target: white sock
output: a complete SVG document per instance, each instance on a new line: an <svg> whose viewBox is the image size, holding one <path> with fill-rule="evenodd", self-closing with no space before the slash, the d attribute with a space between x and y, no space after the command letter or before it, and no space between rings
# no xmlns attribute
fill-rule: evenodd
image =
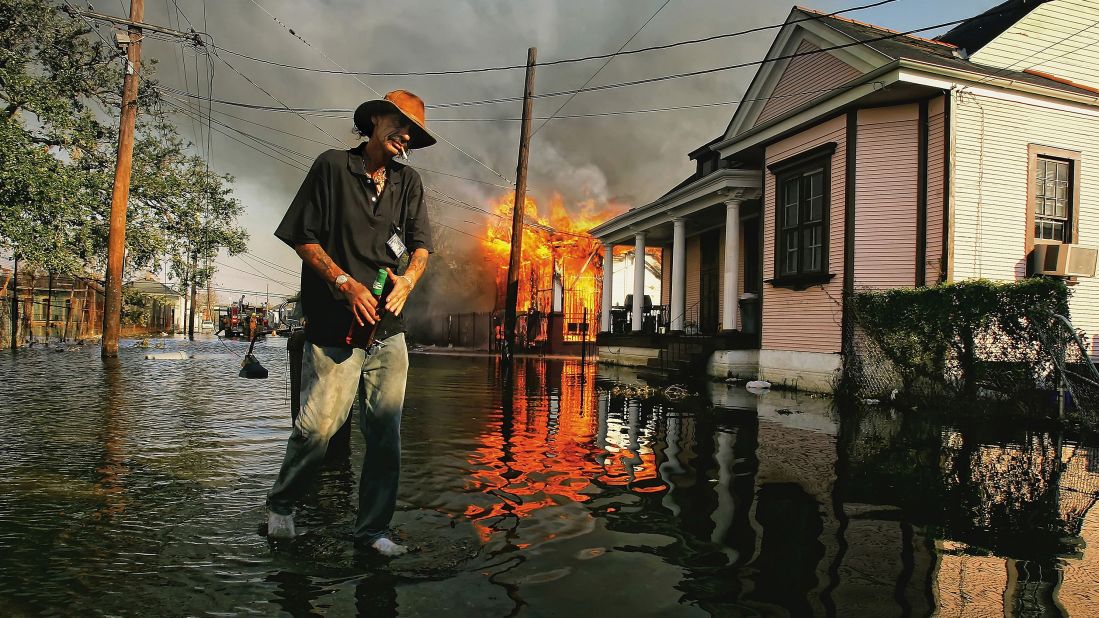
<svg viewBox="0 0 1099 618"><path fill-rule="evenodd" d="M380 554L387 557L393 557L408 553L407 547L400 545L385 537L380 537L371 544L371 547Z"/></svg>
<svg viewBox="0 0 1099 618"><path fill-rule="evenodd" d="M274 512L269 512L267 535L269 538L282 539L292 539L296 534L293 515L281 515Z"/></svg>

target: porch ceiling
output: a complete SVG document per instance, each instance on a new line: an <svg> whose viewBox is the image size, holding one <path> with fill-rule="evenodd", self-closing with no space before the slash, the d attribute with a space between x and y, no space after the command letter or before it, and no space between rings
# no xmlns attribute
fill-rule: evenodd
<svg viewBox="0 0 1099 618"><path fill-rule="evenodd" d="M759 198L761 189L762 176L760 169L720 169L682 188L665 195L651 203L631 210L592 229L590 233L603 242L613 244L632 243L636 233L644 231L648 243L657 244L670 241L672 236L673 220L677 218L688 218L690 227L697 227L716 216L712 224L717 225L724 221L724 202L732 200L742 201Z"/></svg>

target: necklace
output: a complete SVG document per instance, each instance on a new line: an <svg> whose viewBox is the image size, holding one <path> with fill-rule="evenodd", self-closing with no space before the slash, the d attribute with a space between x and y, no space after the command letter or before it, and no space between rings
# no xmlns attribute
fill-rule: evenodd
<svg viewBox="0 0 1099 618"><path fill-rule="evenodd" d="M384 165L374 172L372 174L366 170L366 161L364 157L364 171L375 186L378 193L381 193L387 180L387 171Z"/></svg>

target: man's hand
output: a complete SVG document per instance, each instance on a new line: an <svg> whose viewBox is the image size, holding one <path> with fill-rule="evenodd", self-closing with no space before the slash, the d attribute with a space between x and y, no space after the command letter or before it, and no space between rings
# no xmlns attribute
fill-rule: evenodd
<svg viewBox="0 0 1099 618"><path fill-rule="evenodd" d="M388 275L394 286L391 290L387 298L385 309L397 316L400 315L412 289L410 279L405 276L396 275L391 269L386 268Z"/></svg>
<svg viewBox="0 0 1099 618"><path fill-rule="evenodd" d="M357 322L361 326L367 323L375 324L379 318L377 311L377 301L368 288L355 280L350 278L340 289L348 303Z"/></svg>

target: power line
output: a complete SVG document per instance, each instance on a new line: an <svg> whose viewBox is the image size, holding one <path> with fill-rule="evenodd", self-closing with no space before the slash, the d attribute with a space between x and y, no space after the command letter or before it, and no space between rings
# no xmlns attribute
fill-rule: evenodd
<svg viewBox="0 0 1099 618"><path fill-rule="evenodd" d="M268 295L280 298L288 299L297 295L297 293L293 294L282 294L264 291L257 291L245 290L233 288L217 286L213 286L212 289L216 291L234 294L239 294L255 296L263 296Z"/></svg>
<svg viewBox="0 0 1099 618"><path fill-rule="evenodd" d="M280 105L288 111L292 111L291 108L260 85L235 67L219 55L216 48L211 47L213 55L220 60L233 71ZM336 142L345 146L350 147L346 142L336 137L326 130L322 128L308 119L300 113L293 112L303 120Z"/></svg>
<svg viewBox="0 0 1099 618"><path fill-rule="evenodd" d="M536 134L551 120L569 104L579 93L584 91L585 89L595 78L617 55L621 53L628 44L641 33L648 24L669 4L671 0L665 0L657 10L642 24L640 28L623 43L615 53L609 56L606 60L588 79L580 88L567 99L547 118L530 134L531 139Z"/></svg>
<svg viewBox="0 0 1099 618"><path fill-rule="evenodd" d="M243 141L235 136L220 129L212 129L215 131L229 138L238 143L256 151L265 156L276 161L304 172L308 172L308 168L305 167L293 160L283 156L279 153L272 154L272 153L262 149L251 143ZM165 100L162 103L174 109L175 111L193 119L195 117L191 111ZM238 129L233 130L252 139L260 140Z"/></svg>
<svg viewBox="0 0 1099 618"><path fill-rule="evenodd" d="M466 157L470 159L502 179L509 184L514 185L514 181L476 157L466 151L440 133L433 131L434 135ZM318 48L314 47L275 16L268 11L255 0L250 0L253 4L259 8L273 19L293 36L309 47L317 51L328 61L341 70L346 70L341 65ZM378 91L364 82L357 75L353 78L381 99L382 95ZM214 52L217 56L216 48Z"/></svg>
<svg viewBox="0 0 1099 618"><path fill-rule="evenodd" d="M468 181L505 189L511 189L512 187L491 182L466 177L446 172L427 168L417 165L414 169L419 172L427 172L441 175Z"/></svg>
<svg viewBox="0 0 1099 618"><path fill-rule="evenodd" d="M214 263L221 267L251 276L258 276L262 279L292 289L296 289L296 284L292 284L274 279L255 272L249 272L215 260Z"/></svg>
<svg viewBox="0 0 1099 618"><path fill-rule="evenodd" d="M444 224L440 222L437 222L437 225L479 240L488 242L488 239L454 227Z"/></svg>
<svg viewBox="0 0 1099 618"><path fill-rule="evenodd" d="M978 83L984 83L1004 73L1017 65L1022 63L1074 37L1079 35L1092 28L1099 25L1099 19L1081 29L1070 34L1041 49L1026 56L1014 62L1006 67L1001 68ZM1090 44L1090 42L1086 42L1083 46L1070 50L1056 56L1036 62L1022 71L1024 72L1031 69L1038 64L1059 58L1070 53L1077 51Z"/></svg>
<svg viewBox="0 0 1099 618"><path fill-rule="evenodd" d="M254 260L290 275L296 276L300 275L300 271L290 269L274 262L265 259L253 253L245 252L245 254L249 256Z"/></svg>
<svg viewBox="0 0 1099 618"><path fill-rule="evenodd" d="M749 102L798 97L814 94L830 92L850 88L846 84L842 86L763 97L759 97L698 104L642 109L562 115L556 116L555 119L573 119L662 112L723 106ZM516 117L503 117L499 118L468 118L434 119L433 122L508 122L519 121L523 119ZM546 119L551 118L543 116L533 119Z"/></svg>
<svg viewBox="0 0 1099 618"><path fill-rule="evenodd" d="M662 76L601 85L586 89L585 92L591 92L633 86L704 75L824 53L835 50L848 48L933 30L970 21L998 16L1006 11L990 13L973 18L960 19L905 31L888 34L850 42L752 61ZM354 111L348 108L278 108L234 101L214 100L221 104L265 111L328 114L346 114ZM522 97L512 96L492 99L434 104L426 107L437 109L476 106L521 101ZM534 98L549 98L579 93L579 89L567 90L533 95ZM174 91L178 94L186 95L189 93Z"/></svg>
<svg viewBox="0 0 1099 618"><path fill-rule="evenodd" d="M287 131L242 117L230 114L221 110L210 110L214 113L230 118L296 138L325 146L330 146L330 143ZM164 93L183 102L184 98L169 92Z"/></svg>
<svg viewBox="0 0 1099 618"><path fill-rule="evenodd" d="M833 12L780 23L752 28L735 32L647 47L634 50L565 59L536 63L539 68L557 65L609 58L619 55L629 55L702 43L745 35L783 27L787 25L873 8L898 1L896 0L883 0L872 3L848 8ZM456 75L523 69L527 68L525 64L461 69L406 72L380 72L336 70L287 64L218 46L218 50L257 62L290 69L320 73L388 77ZM300 39L298 35L291 30L291 34Z"/></svg>
<svg viewBox="0 0 1099 618"><path fill-rule="evenodd" d="M229 124L216 120L202 112L198 112L199 117L238 133L255 141L276 150L280 154L289 153L310 162L314 159L313 155L302 153L268 140L260 138L236 128ZM300 139L326 146L330 146L328 143L278 129L274 127L222 112L218 110L219 114ZM467 177L443 171L427 168L417 165L414 169L420 172L426 172L443 175L449 177L506 189L510 189L511 187L487 181ZM181 101L181 97L169 93L168 96ZM193 114L195 111L188 108Z"/></svg>

